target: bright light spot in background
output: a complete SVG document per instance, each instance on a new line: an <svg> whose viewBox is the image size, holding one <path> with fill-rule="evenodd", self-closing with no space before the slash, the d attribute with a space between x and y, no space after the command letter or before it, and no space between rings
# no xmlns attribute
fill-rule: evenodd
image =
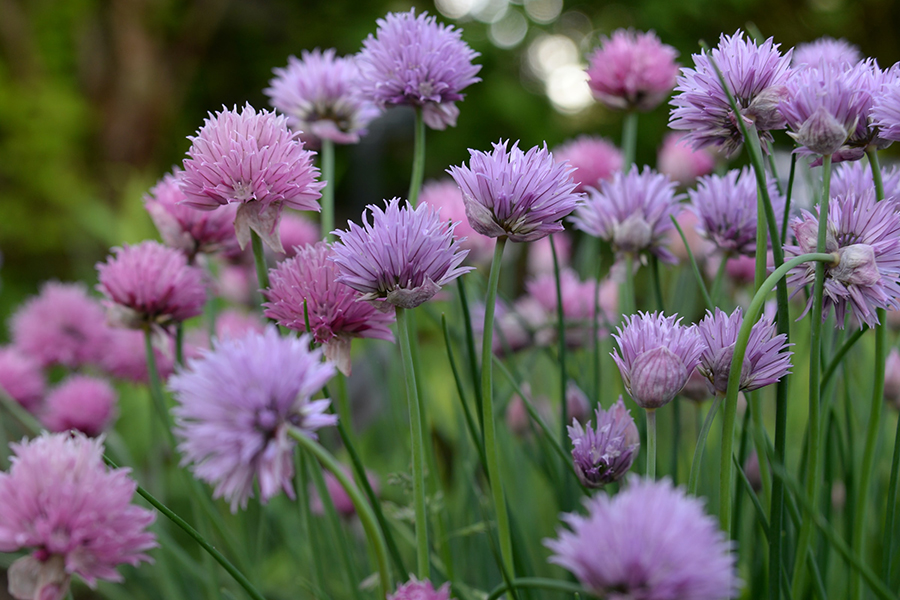
<svg viewBox="0 0 900 600"><path fill-rule="evenodd" d="M572 39L564 35L542 35L533 41L528 48L528 65L532 72L540 78L546 80L555 69L567 65L579 63L578 48Z"/></svg>
<svg viewBox="0 0 900 600"><path fill-rule="evenodd" d="M528 23L525 17L517 10L509 10L502 19L491 24L489 31L489 36L492 42L497 46L501 48L511 48L521 43L527 33L528 27Z"/></svg>
<svg viewBox="0 0 900 600"><path fill-rule="evenodd" d="M462 18L471 12L475 7L476 0L435 0L435 5L438 11L447 18L456 19Z"/></svg>
<svg viewBox="0 0 900 600"><path fill-rule="evenodd" d="M556 20L559 16L563 7L563 0L524 0L524 7L527 14L534 22L541 24L549 24Z"/></svg>
<svg viewBox="0 0 900 600"><path fill-rule="evenodd" d="M478 20L485 23L496 23L504 17L507 11L509 0L475 0L471 13Z"/></svg>
<svg viewBox="0 0 900 600"><path fill-rule="evenodd" d="M590 89L587 83L587 75L582 65L570 64L555 68L545 80L547 94L555 108L561 112L573 114L585 109L592 104L593 100Z"/></svg>

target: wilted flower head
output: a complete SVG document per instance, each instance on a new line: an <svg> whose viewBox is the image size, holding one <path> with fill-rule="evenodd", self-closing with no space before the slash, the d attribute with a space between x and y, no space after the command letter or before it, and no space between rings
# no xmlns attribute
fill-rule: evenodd
<svg viewBox="0 0 900 600"><path fill-rule="evenodd" d="M608 179L623 167L623 157L621 151L609 141L599 136L582 135L561 145L554 149L554 156L557 162L566 163L576 169L572 172L572 176L577 185L575 192L585 192L587 187L598 187L600 182Z"/></svg>
<svg viewBox="0 0 900 600"><path fill-rule="evenodd" d="M753 122L764 138L771 138L767 131L784 128L786 122L776 109L787 93L787 84L792 72L790 68L791 50L782 55L771 37L760 45L751 39L745 39L743 31L738 30L733 36L720 36L719 45L711 50L712 57L721 71L741 113L740 118ZM694 68L683 68L678 79L677 93L670 102L672 107L669 126L673 129L687 131L686 137L696 150L711 145L721 149L728 157L737 154L744 140L732 109L708 54L693 54Z"/></svg>
<svg viewBox="0 0 900 600"><path fill-rule="evenodd" d="M314 244L322 239L319 226L307 219L297 214L290 212L285 212L282 216L280 224L280 233L281 239L285 252L281 258L285 257L290 258L296 255L297 247L302 247Z"/></svg>
<svg viewBox="0 0 900 600"><path fill-rule="evenodd" d="M13 346L0 347L0 393L4 393L20 404L27 410L36 413L44 397L46 382L39 363L35 359Z"/></svg>
<svg viewBox="0 0 900 600"><path fill-rule="evenodd" d="M264 292L267 299L265 315L285 327L302 332L307 332L306 322L308 318L310 331L316 343L324 345L325 356L345 374L350 374L350 344L353 337L372 338L394 341L389 327L394 315L380 311L370 303L359 301L361 294L348 286L336 281L338 268L332 259L334 252L326 243L320 242L314 246L299 248L295 257L282 262L277 268L270 271L270 288Z"/></svg>
<svg viewBox="0 0 900 600"><path fill-rule="evenodd" d="M458 185L450 177L439 181L429 181L424 184L418 198L419 204L427 204L440 211L442 221L456 223L455 234L459 240L461 248L469 251L467 259L470 264L478 264L489 263L493 255L494 244L491 239L479 233L469 224L466 214L466 209L462 193Z"/></svg>
<svg viewBox="0 0 900 600"><path fill-rule="evenodd" d="M825 36L812 42L799 44L793 49L792 64L795 68L815 68L825 64L832 65L840 69L847 69L853 66L862 59L862 55L858 47L843 39L836 39Z"/></svg>
<svg viewBox="0 0 900 600"><path fill-rule="evenodd" d="M673 89L679 65L674 61L678 54L674 48L661 42L654 32L636 32L632 30L618 29L609 37L601 36L600 45L590 57L587 72L589 85L595 97L604 105L613 109L649 111L658 106Z"/></svg>
<svg viewBox="0 0 900 600"><path fill-rule="evenodd" d="M575 209L581 198L572 179L573 167L556 162L546 146L532 148L526 153L519 149L517 140L508 151L508 140L493 144L493 152L487 153L470 149L469 166L452 166L448 170L462 192L469 224L478 232L489 237L507 236L512 242L529 242L564 230L561 220Z"/></svg>
<svg viewBox="0 0 900 600"><path fill-rule="evenodd" d="M669 132L665 137L657 155L657 170L668 177L682 187L691 186L697 178L711 173L715 167L716 161L714 153L708 149L694 150L681 132Z"/></svg>
<svg viewBox="0 0 900 600"><path fill-rule="evenodd" d="M834 254L836 264L827 264L825 268L824 303L821 319L825 320L834 305L837 326L842 328L849 308L856 323L872 326L878 323L876 308L895 309L900 298L900 217L893 202L877 202L871 189L832 199L829 204L826 247L826 252ZM816 234L819 216L804 210L800 216L791 221L791 227L797 239L797 246L785 246L786 256L793 256L816 251ZM805 286L814 282L814 263L807 263L792 270L787 280L795 295ZM812 297L809 298L804 314L812 308Z"/></svg>
<svg viewBox="0 0 900 600"><path fill-rule="evenodd" d="M900 141L900 81L891 81L882 87L875 97L870 115L873 125L878 128L880 139L887 141Z"/></svg>
<svg viewBox="0 0 900 600"><path fill-rule="evenodd" d="M74 374L68 377L47 395L41 421L48 430L55 432L63 432L71 430L77 430L91 437L96 437L104 431L114 417L117 394L107 381L92 376Z"/></svg>
<svg viewBox="0 0 900 600"><path fill-rule="evenodd" d="M101 370L106 374L112 377L137 383L149 384L149 378L144 333L138 330L113 328L109 332L108 342L104 349L100 361ZM161 380L165 381L174 371L175 354L174 347L174 339L167 335L156 337L153 349L156 367Z"/></svg>
<svg viewBox="0 0 900 600"><path fill-rule="evenodd" d="M613 335L619 347L619 351L614 350L612 356L620 371L626 390L637 404L646 409L655 409L668 403L682 390L692 370L699 364L704 344L695 327L684 327L676 316L665 317L662 313L639 313L625 318L624 327L619 327Z"/></svg>
<svg viewBox="0 0 900 600"><path fill-rule="evenodd" d="M394 594L389 594L386 600L450 600L449 581L435 591L431 582L428 580L419 581L415 576L411 576L411 580L399 586Z"/></svg>
<svg viewBox="0 0 900 600"><path fill-rule="evenodd" d="M273 68L276 77L269 81L270 87L264 90L272 106L288 116L288 123L295 130L340 144L357 143L369 122L379 115L378 108L359 94L360 77L356 56L338 57L335 49L328 49L323 52L317 48L312 51L303 51L300 59L290 55L287 68Z"/></svg>
<svg viewBox="0 0 900 600"><path fill-rule="evenodd" d="M105 262L96 264L99 283L97 288L106 298L104 302L114 322L123 326L139 329L146 327L165 327L201 314L206 297L202 271L189 265L183 253L153 241L145 241L133 246L125 245L111 249L114 255Z"/></svg>
<svg viewBox="0 0 900 600"><path fill-rule="evenodd" d="M13 344L24 353L38 361L42 367L60 365L70 368L77 368L97 362L106 342L106 316L98 300L89 296L85 287L79 283L48 282L42 285L39 295L31 298L16 311L11 318L10 327Z"/></svg>
<svg viewBox="0 0 900 600"><path fill-rule="evenodd" d="M577 209L571 221L577 229L610 242L616 252L636 254L649 251L664 262L675 263L676 259L663 245L668 231L674 229L670 216L676 216L681 209L675 195L675 185L669 178L646 167L640 172L635 164L627 173L617 172L611 181L602 182L599 191L591 189L584 204Z"/></svg>
<svg viewBox="0 0 900 600"><path fill-rule="evenodd" d="M283 251L278 234L278 226L283 206L303 210L320 210L317 200L325 183L316 181L320 171L312 163L313 153L304 149L303 143L288 128L285 116L263 110L258 112L248 104L239 112L235 109L210 114L195 136L189 137L192 143L179 180L187 205L203 210L212 210L227 203L239 203L234 224L236 235L241 247L246 247L252 229L275 251Z"/></svg>
<svg viewBox="0 0 900 600"><path fill-rule="evenodd" d="M481 79L476 76L482 66L472 64L472 60L478 56L461 38L461 30L435 22L436 18L425 13L415 16L415 8L406 13L390 13L383 19L377 19L378 28L374 37L371 33L363 43L363 48L358 55L358 64L362 78L361 93L381 107L388 105L410 105L422 108L424 121L430 128L441 130L455 125L459 111L454 102L464 99L462 90Z"/></svg>
<svg viewBox="0 0 900 600"><path fill-rule="evenodd" d="M281 489L293 499L293 452L295 444L287 431L292 427L315 439L318 428L336 424L338 417L324 413L331 400L310 400L336 372L334 366L322 360L322 350L309 351L309 336L280 337L277 330L270 325L263 334L251 333L241 339L222 339L213 349L188 362L187 368L169 379L169 387L179 404L172 410L176 418L176 436L181 440L178 447L183 455L183 464L191 464L192 471L200 479L215 485L214 497L226 497L234 513L239 505L244 508L257 480L262 501L266 502Z"/></svg>
<svg viewBox="0 0 900 600"><path fill-rule="evenodd" d="M715 519L705 514L701 500L688 496L668 479L657 481L632 477L624 489L614 496L599 494L585 501L588 515L566 514L561 517L571 530L559 529L557 539L543 541L553 553L549 560L572 572L584 586L599 597L621 600L627 599L654 600L664 599L721 600L734 597L739 590L735 556L731 544L719 529Z"/></svg>
<svg viewBox="0 0 900 600"><path fill-rule="evenodd" d="M340 230L333 232L340 240L334 244L332 260L337 264L337 282L348 286L363 294L361 298L386 308L392 305L404 308L414 308L434 296L443 286L473 268L461 266L468 253L454 237L455 224L443 220L437 211L425 203L414 209L407 202L402 208L399 197L386 202L385 211L374 205L367 206L372 223L363 212L363 228L349 221L349 230Z"/></svg>
<svg viewBox="0 0 900 600"><path fill-rule="evenodd" d="M775 383L790 372L791 364L790 357L792 353L786 349L790 346L784 333L776 335L776 327L771 317L764 315L752 327L742 366L739 387L740 391L752 391ZM708 379L712 387L717 393L725 394L731 369L732 360L739 330L743 322L743 314L739 306L729 316L716 307L714 313L707 312L706 317L698 324L697 328L705 343L706 347L701 355L699 371Z"/></svg>
<svg viewBox="0 0 900 600"><path fill-rule="evenodd" d="M9 472L0 474L0 552L13 552L32 547L34 552L15 561L8 571L10 594L19 599L61 600L66 594L71 576L76 573L94 588L97 580L122 581L115 566L125 563L134 565L151 559L144 552L156 546L155 535L145 530L156 519L153 512L130 504L137 485L129 476L129 469L108 470L104 464L102 440L87 438L80 434L45 434L33 440L11 445L14 455Z"/></svg>
<svg viewBox="0 0 900 600"><path fill-rule="evenodd" d="M596 412L596 428L592 428L590 420L584 429L576 419L568 429L569 436L573 446L572 451L575 469L581 482L587 487L598 488L620 479L630 468L637 455L640 445L639 433L634 421L620 396L616 403L607 410L597 407Z"/></svg>
<svg viewBox="0 0 900 600"><path fill-rule="evenodd" d="M688 191L693 208L700 220L698 231L724 252L751 255L756 252L757 204L757 190L756 179L752 170L746 167L740 170L732 169L723 176L710 175L700 179L696 188ZM785 198L779 192L773 178L768 178L768 191L777 222L783 217Z"/></svg>

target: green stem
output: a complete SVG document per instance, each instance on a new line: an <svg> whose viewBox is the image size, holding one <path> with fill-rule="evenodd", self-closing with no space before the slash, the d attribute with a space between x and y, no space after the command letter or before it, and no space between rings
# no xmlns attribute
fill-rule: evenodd
<svg viewBox="0 0 900 600"><path fill-rule="evenodd" d="M25 430L32 436L39 434L43 428L39 421L18 402L10 396L0 387L0 404L17 420L18 420Z"/></svg>
<svg viewBox="0 0 900 600"><path fill-rule="evenodd" d="M269 282L268 269L263 247L263 243L260 237L255 231L251 230L251 242L258 282L261 292L269 289Z"/></svg>
<svg viewBox="0 0 900 600"><path fill-rule="evenodd" d="M698 265L692 251L689 246L685 235L680 225L677 221L674 216L669 216L681 238L687 253L697 283L708 309L712 311L715 305L707 289Z"/></svg>
<svg viewBox="0 0 900 600"><path fill-rule="evenodd" d="M767 269L767 262L768 234L766 221L759 217L765 213L765 206L763 197L760 188L757 186L757 226L754 279L754 287L757 288L765 278Z"/></svg>
<svg viewBox="0 0 900 600"><path fill-rule="evenodd" d="M887 587L891 588L893 579L891 571L893 564L894 539L896 532L894 528L896 515L897 492L898 482L898 471L900 471L900 419L898 419L894 444L887 501L884 531L882 577Z"/></svg>
<svg viewBox="0 0 900 600"><path fill-rule="evenodd" d="M569 582L557 580L540 578L517 578L512 581L511 585L505 583L498 586L487 596L486 600L496 600L511 589L541 589L554 591L581 596L587 596L591 594L579 585Z"/></svg>
<svg viewBox="0 0 900 600"><path fill-rule="evenodd" d="M622 144L623 160L623 171L627 172L635 161L637 136L638 114L636 111L628 111L625 116L623 124Z"/></svg>
<svg viewBox="0 0 900 600"><path fill-rule="evenodd" d="M176 337L175 352L176 364L180 366L184 366L184 330L183 323L179 322L176 326Z"/></svg>
<svg viewBox="0 0 900 600"><path fill-rule="evenodd" d="M620 287L620 296L619 305L621 314L623 319L636 313L636 302L634 282L634 271L633 267L634 257L632 253L629 252L624 254L625 266L625 279L623 283Z"/></svg>
<svg viewBox="0 0 900 600"><path fill-rule="evenodd" d="M660 313L664 313L664 304L660 274L659 269L659 261L656 255L651 254L650 259L651 279L656 306L656 308Z"/></svg>
<svg viewBox="0 0 900 600"><path fill-rule="evenodd" d="M174 450L177 445L172 428L172 424L165 397L163 392L152 344L151 334L149 329L145 329L144 333L146 357L148 369L149 390L153 404L163 426L164 432L170 449Z"/></svg>
<svg viewBox="0 0 900 600"><path fill-rule="evenodd" d="M597 264L597 269L594 290L592 322L592 350L593 364L594 402L599 403L601 395L601 354L600 329L601 308L600 301L601 274L602 264L598 257Z"/></svg>
<svg viewBox="0 0 900 600"><path fill-rule="evenodd" d="M656 447L657 443L656 426L656 409L646 409L646 423L647 429L646 433L647 437L647 466L646 477L652 479L656 479Z"/></svg>
<svg viewBox="0 0 900 600"><path fill-rule="evenodd" d="M727 253L721 255L721 261L717 269L717 270L710 293L712 299L711 302L716 303L719 299L729 256ZM719 304L713 304L716 306Z"/></svg>
<svg viewBox="0 0 900 600"><path fill-rule="evenodd" d="M567 387L565 320L558 256L552 234L549 238L553 262L557 308L558 361L559 365L561 409L560 407L561 425L560 443L565 445L567 438L568 410L566 395Z"/></svg>
<svg viewBox="0 0 900 600"><path fill-rule="evenodd" d="M334 240L334 236L330 233L334 230L334 194L335 190L334 173L335 169L334 142L326 138L321 138L321 157L322 179L326 184L321 193L321 229L320 233L324 238L326 242L330 243Z"/></svg>
<svg viewBox="0 0 900 600"><path fill-rule="evenodd" d="M309 495L306 491L309 486L309 458L304 454L296 453L295 458L295 464L299 466L297 470L300 484L297 493L302 520L308 537L308 547L312 549L309 554L312 565L310 572L312 587L317 591L321 590L322 583L325 579L319 554L315 550L319 545L313 522Z"/></svg>
<svg viewBox="0 0 900 600"><path fill-rule="evenodd" d="M786 199L780 232L782 241L783 240L787 239L787 232L789 223L790 211L793 187L796 171L796 167L798 155L795 153L791 153L791 162L788 183L786 193Z"/></svg>
<svg viewBox="0 0 900 600"><path fill-rule="evenodd" d="M408 199L410 204L414 207L416 206L418 197L423 181L424 176L425 154L426 128L422 113L422 107L415 107L415 114L414 154Z"/></svg>
<svg viewBox="0 0 900 600"><path fill-rule="evenodd" d="M482 391L479 384L480 380L480 374L475 346L474 333L464 282L464 277L457 278L458 290L465 328L466 352L468 358L470 374L472 378L476 405L476 411L480 429L479 429L481 441L478 444L483 447L483 431L484 427L482 419Z"/></svg>
<svg viewBox="0 0 900 600"><path fill-rule="evenodd" d="M486 469L487 462L484 454L483 439L476 424L464 393L464 389L457 365L452 350L449 331L445 314L441 314L441 320L445 343L445 347L448 359L457 389L457 394L463 409L464 418L473 443L477 449L482 466Z"/></svg>
<svg viewBox="0 0 900 600"><path fill-rule="evenodd" d="M704 420L702 427L700 431L692 462L688 486L688 493L693 496L696 496L699 483L699 478L701 470L702 460L709 431L712 423L720 405L724 397L722 393L716 392L712 405Z"/></svg>
<svg viewBox="0 0 900 600"><path fill-rule="evenodd" d="M417 576L421 579L430 579L427 511L425 494L424 447L420 402L413 363L412 344L410 337L408 317L406 310L397 306L396 311L404 373L406 382L410 421L412 452L412 472L416 535L417 559Z"/></svg>
<svg viewBox="0 0 900 600"><path fill-rule="evenodd" d="M868 328L862 328L853 333L839 348L833 356L825 369L821 378L820 387L823 393L835 372L840 365L844 357L855 344L868 330Z"/></svg>

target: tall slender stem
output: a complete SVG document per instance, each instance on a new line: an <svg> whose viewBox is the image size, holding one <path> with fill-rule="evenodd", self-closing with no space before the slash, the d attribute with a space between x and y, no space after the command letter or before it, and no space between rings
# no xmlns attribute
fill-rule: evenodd
<svg viewBox="0 0 900 600"><path fill-rule="evenodd" d="M334 142L326 138L321 138L321 159L322 179L327 183L322 190L321 207L322 207L321 216L321 229L320 234L324 236L325 241L329 243L333 241L334 237L331 233L334 228L334 194L335 190L334 173L335 169Z"/></svg>
<svg viewBox="0 0 900 600"><path fill-rule="evenodd" d="M652 479L656 479L656 447L657 443L656 426L656 409L646 409L645 414L646 414L647 456L647 464L646 477Z"/></svg>
<svg viewBox="0 0 900 600"><path fill-rule="evenodd" d="M620 287L620 295L619 306L622 317L628 317L636 312L636 300L634 282L634 254L629 252L624 255L625 265L625 279L623 283Z"/></svg>
<svg viewBox="0 0 900 600"><path fill-rule="evenodd" d="M418 197L423 181L424 176L425 154L426 128L422 113L422 107L415 107L415 114L414 154L408 199L410 204L414 207L416 206Z"/></svg>
<svg viewBox="0 0 900 600"><path fill-rule="evenodd" d="M887 500L884 530L882 577L886 585L890 588L893 580L892 573L894 546L897 495L898 479L898 471L900 471L900 419L898 419L895 436Z"/></svg>
<svg viewBox="0 0 900 600"><path fill-rule="evenodd" d="M627 172L635 161L638 119L638 113L635 111L627 111L623 124L622 144L623 158L623 170Z"/></svg>
<svg viewBox="0 0 900 600"><path fill-rule="evenodd" d="M258 283L261 290L267 290L269 286L268 270L261 238L255 231L251 230L251 242L257 275Z"/></svg>
<svg viewBox="0 0 900 600"><path fill-rule="evenodd" d="M697 445L694 452L688 486L688 493L696 497L699 484L699 477L701 470L702 460L709 431L719 407L724 397L721 393L717 392L715 396L711 407L705 418L698 437Z"/></svg>
<svg viewBox="0 0 900 600"><path fill-rule="evenodd" d="M561 406L560 410L561 420L561 428L560 443L565 445L567 437L568 409L566 396L567 386L566 351L565 328L565 320L558 255L552 235L549 237L553 261L557 307L558 358L560 375L560 392Z"/></svg>
<svg viewBox="0 0 900 600"><path fill-rule="evenodd" d="M149 388L152 402L162 424L169 447L174 450L177 444L172 429L172 424L162 387L152 345L152 337L149 329L145 329L144 333L145 349L148 371Z"/></svg>

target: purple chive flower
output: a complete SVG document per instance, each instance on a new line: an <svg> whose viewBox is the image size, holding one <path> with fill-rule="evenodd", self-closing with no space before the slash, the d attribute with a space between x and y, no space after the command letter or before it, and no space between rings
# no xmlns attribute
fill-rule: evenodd
<svg viewBox="0 0 900 600"><path fill-rule="evenodd" d="M334 244L332 260L337 264L337 281L362 293L361 299L370 301L383 308L388 308L392 305L404 308L414 308L434 296L443 286L473 268L461 266L467 254L454 237L455 223L444 221L436 210L425 204L413 209L407 202L402 208L399 197L386 202L385 211L374 205L367 206L372 222L363 212L363 228L349 221L349 231L340 230L333 232L340 240Z"/></svg>
<svg viewBox="0 0 900 600"><path fill-rule="evenodd" d="M107 341L106 315L99 301L89 295L84 285L77 283L46 282L41 288L39 295L31 298L13 314L10 324L12 342L21 351L37 360L41 367L60 365L73 369L97 362Z"/></svg>
<svg viewBox="0 0 900 600"><path fill-rule="evenodd" d="M378 28L375 36L369 35L357 57L361 77L360 92L381 107L389 105L409 105L422 108L423 121L433 129L442 130L449 126L455 126L459 111L454 102L464 99L462 90L481 79L475 76L482 67L471 63L478 55L461 38L461 30L435 22L436 18L425 13L416 16L414 8L406 13L390 13L383 19L377 19Z"/></svg>
<svg viewBox="0 0 900 600"><path fill-rule="evenodd" d="M784 376L790 373L791 363L786 334L776 334L776 327L771 317L764 315L752 327L741 371L739 391L752 391L776 383ZM715 392L725 395L738 332L743 322L743 314L739 306L729 316L716 307L714 313L707 312L706 317L698 324L697 329L706 344L700 359L699 372L708 379Z"/></svg>
<svg viewBox="0 0 900 600"><path fill-rule="evenodd" d="M900 141L900 81L892 81L887 83L878 92L874 99L873 105L870 115L873 125L879 129L879 137L886 141Z"/></svg>
<svg viewBox="0 0 900 600"><path fill-rule="evenodd" d="M47 429L54 432L79 431L90 437L97 437L107 428L114 416L117 393L107 381L94 377L76 374L68 377L47 395L41 421Z"/></svg>
<svg viewBox="0 0 900 600"><path fill-rule="evenodd" d="M449 581L436 590L434 589L433 585L429 580L419 581L415 576L411 576L411 579L406 583L400 585L394 593L387 596L387 600L450 600Z"/></svg>
<svg viewBox="0 0 900 600"><path fill-rule="evenodd" d="M287 432L292 426L315 439L317 429L335 424L338 417L324 413L331 400L310 400L335 373L334 365L321 361L322 350L309 351L310 336L280 337L275 327L268 327L263 334L251 333L242 339L222 339L215 348L188 362L187 368L170 378L169 387L179 404L173 409L183 465L190 464L195 477L215 485L214 497L226 497L235 513L238 506L245 508L257 479L262 503L282 490L293 500L293 452L295 444Z"/></svg>
<svg viewBox="0 0 900 600"><path fill-rule="evenodd" d="M863 57L858 47L843 39L836 39L826 36L812 42L799 44L793 49L792 64L795 68L817 68L824 64L828 64L841 69L848 69L858 63Z"/></svg>
<svg viewBox="0 0 900 600"><path fill-rule="evenodd" d="M543 541L553 553L549 560L572 572L583 585L599 597L620 599L651 600L671 599L718 600L735 597L740 587L732 545L718 528L716 520L706 514L701 500L689 496L668 479L657 481L632 477L625 488L613 497L601 493L585 501L587 517L572 513L561 516L571 530L559 529L557 538Z"/></svg>
<svg viewBox="0 0 900 600"><path fill-rule="evenodd" d="M321 240L322 236L318 225L297 214L289 212L285 212L282 216L280 224L280 234L285 252L280 258L290 258L296 255L298 247L302 247L315 244Z"/></svg>
<svg viewBox="0 0 900 600"><path fill-rule="evenodd" d="M348 286L336 281L338 268L331 259L334 255L332 248L322 241L315 245L298 249L296 256L281 263L277 268L270 271L270 289L263 292L269 301L264 304L266 316L276 320L280 325L301 332L307 332L306 322L308 318L311 333L316 343L324 345L324 354L346 375L350 375L350 343L353 338L372 338L393 341L393 336L389 327L393 320L393 315L380 311L369 303L359 301L361 294Z"/></svg>
<svg viewBox="0 0 900 600"><path fill-rule="evenodd" d="M360 75L356 56L338 57L335 49L328 49L323 52L317 48L311 52L303 50L300 60L290 55L287 67L273 69L276 77L269 81L270 87L264 90L272 106L288 116L288 124L295 130L340 144L357 144L361 135L365 135L368 123L378 116L380 112L377 107L359 94Z"/></svg>
<svg viewBox="0 0 900 600"><path fill-rule="evenodd" d="M587 69L588 83L595 97L604 105L611 109L649 111L657 107L674 88L679 66L674 60L679 54L674 48L661 42L654 32L636 32L632 30L618 29L610 37L600 36L600 45L589 58L589 65Z"/></svg>
<svg viewBox="0 0 900 600"><path fill-rule="evenodd" d="M623 167L623 157L621 151L613 144L604 138L597 136L582 135L561 145L554 150L554 157L558 163L567 163L576 170L571 174L577 185L575 192L585 192L587 187L598 187L601 181L610 179L614 173Z"/></svg>
<svg viewBox="0 0 900 600"><path fill-rule="evenodd" d="M263 110L258 112L247 103L241 112L227 109L210 115L195 136L189 137L192 143L179 180L187 205L203 210L212 210L229 203L239 203L234 223L235 232L241 248L246 247L252 229L275 251L284 252L277 230L283 207L319 211L318 199L325 182L316 181L320 171L312 163L312 155L287 127L287 117Z"/></svg>
<svg viewBox="0 0 900 600"><path fill-rule="evenodd" d="M680 132L670 132L665 137L657 155L657 170L668 177L682 187L690 186L700 177L711 173L715 167L716 159L713 152L708 149L700 150L694 150L689 143Z"/></svg>
<svg viewBox="0 0 900 600"><path fill-rule="evenodd" d="M595 411L597 424L596 428L592 428L590 420L584 429L576 419L567 429L573 446L572 453L576 472L581 482L587 487L598 488L612 482L618 481L630 468L638 452L640 445L639 433L634 421L620 396L616 403L607 410L598 407Z"/></svg>
<svg viewBox="0 0 900 600"><path fill-rule="evenodd" d="M723 176L711 175L700 179L696 188L688 191L692 206L699 219L698 231L725 253L732 254L754 255L756 250L757 204L757 189L755 176L750 168L746 167L740 170L732 169ZM768 178L768 190L777 221L783 218L785 199L778 191L774 179Z"/></svg>
<svg viewBox="0 0 900 600"><path fill-rule="evenodd" d="M772 139L768 131L785 128L785 120L777 111L778 104L786 97L788 80L791 76L791 49L782 55L770 37L761 46L751 39L745 39L743 32L739 30L732 36L721 35L719 45L711 53L738 105L742 118L755 123L763 138ZM669 125L672 129L687 131L686 137L696 150L711 145L721 149L729 158L739 151L744 140L738 124L709 56L704 53L693 55L694 68L683 68L678 79L677 93L670 102L672 108Z"/></svg>
<svg viewBox="0 0 900 600"><path fill-rule="evenodd" d="M827 232L826 251L835 255L836 265L825 265L824 303L822 317L825 321L833 305L838 328L843 328L846 315L849 309L855 323L872 327L878 323L876 308L895 309L900 306L900 217L893 202L877 202L871 189L832 199L829 205ZM819 215L804 210L800 216L792 220L791 226L798 244L785 246L786 256L794 256L815 251ZM792 270L787 280L795 296L805 286L814 282L814 263L807 263ZM812 297L809 298L804 315L812 306Z"/></svg>
<svg viewBox="0 0 900 600"><path fill-rule="evenodd" d="M5 393L29 412L36 413L44 397L46 382L39 362L19 349L13 346L0 347L0 393Z"/></svg>
<svg viewBox="0 0 900 600"><path fill-rule="evenodd" d="M619 347L619 351L613 350L612 356L620 371L626 390L638 405L646 409L656 409L668 403L679 393L686 383L692 370L698 365L705 346L695 327L684 327L675 315L667 317L660 313L639 313L625 318L624 327L619 327L613 335Z"/></svg>
<svg viewBox="0 0 900 600"><path fill-rule="evenodd" d="M182 170L176 168L172 174L165 175L149 192L144 198L144 205L166 245L184 252L191 263L199 252L209 254L220 252L227 254L240 252L234 228L236 206L221 206L212 210L200 210L186 204L186 197L182 191L178 181Z"/></svg>
<svg viewBox="0 0 900 600"><path fill-rule="evenodd" d="M10 446L15 454L9 472L0 474L0 552L13 552L32 547L34 552L15 561L7 573L12 597L48 600L61 600L67 593L71 576L76 573L93 589L98 579L119 582L122 578L115 566L125 563L136 566L141 561L152 561L144 552L157 546L155 535L145 529L156 519L153 512L130 503L138 485L129 476L130 469L108 470L104 464L102 439L88 439L80 434L44 434L37 438Z"/></svg>
<svg viewBox="0 0 900 600"><path fill-rule="evenodd" d="M426 182L423 186L418 199L420 204L427 204L440 211L441 216L444 221L451 221L458 224L454 232L458 238L462 248L469 251L467 261L471 264L480 264L489 263L492 257L494 245L492 239L477 232L469 223L466 216L466 209L462 194L458 186L452 179L447 178L442 180Z"/></svg>
<svg viewBox="0 0 900 600"><path fill-rule="evenodd" d="M106 374L111 377L136 383L149 384L149 379L145 341L143 332L137 330L113 328L109 333L108 343L104 350L100 359L101 370ZM153 350L158 373L163 382L174 372L174 362L175 355L174 340L166 334L153 340L158 344L162 341L162 348L154 347Z"/></svg>
<svg viewBox="0 0 900 600"><path fill-rule="evenodd" d="M99 283L97 288L107 298L104 302L114 322L130 328L159 327L163 328L201 314L206 297L202 271L189 265L183 253L153 241L144 241L137 245L112 248L114 255L105 262L96 264Z"/></svg>
<svg viewBox="0 0 900 600"><path fill-rule="evenodd" d="M645 166L641 172L634 164L628 172L617 172L611 181L601 183L600 189L590 191L586 202L576 210L571 220L575 228L610 242L617 253L639 254L643 252L651 252L664 262L675 263L677 259L663 246L668 231L674 229L670 216L677 216L681 209L675 194L675 185L667 176L660 174Z"/></svg>
<svg viewBox="0 0 900 600"><path fill-rule="evenodd" d="M512 242L530 242L564 230L561 220L575 209L583 196L575 192L577 185L572 180L572 166L557 163L546 147L533 147L526 153L518 148L518 141L508 150L508 140L493 144L493 152L487 153L470 149L469 166L451 166L448 170L462 192L469 224L479 233L491 237L507 236Z"/></svg>
<svg viewBox="0 0 900 600"><path fill-rule="evenodd" d="M860 161L838 163L833 170L830 185L830 197L838 197L850 194L858 194L870 191L875 194L875 187L870 164ZM884 199L893 202L900 202L900 168L896 165L889 167L881 167L881 174L885 197Z"/></svg>

